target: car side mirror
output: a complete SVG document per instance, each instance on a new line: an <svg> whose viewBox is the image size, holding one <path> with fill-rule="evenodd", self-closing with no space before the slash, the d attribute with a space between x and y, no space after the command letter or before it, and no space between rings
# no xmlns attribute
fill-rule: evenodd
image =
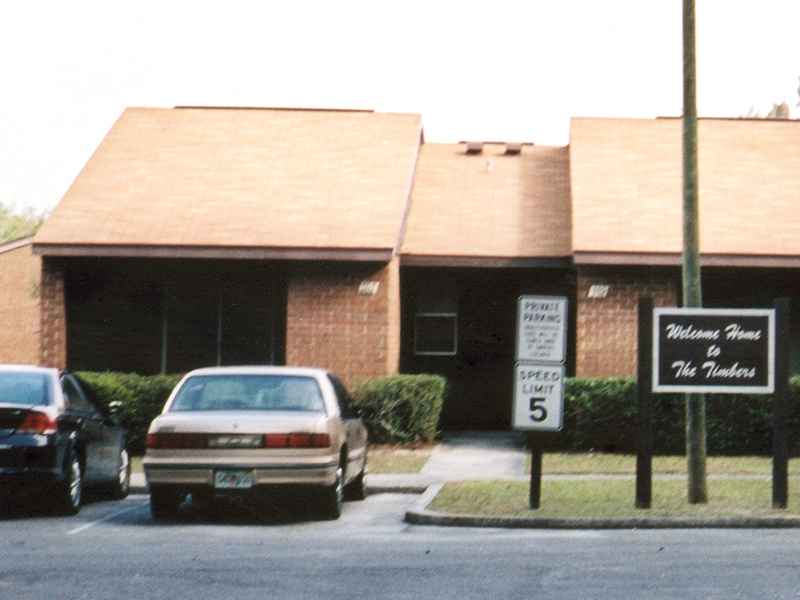
<svg viewBox="0 0 800 600"><path fill-rule="evenodd" d="M122 406L123 406L121 401L113 401L108 404L108 409L110 417L115 423L119 423L121 412L122 414Z"/></svg>

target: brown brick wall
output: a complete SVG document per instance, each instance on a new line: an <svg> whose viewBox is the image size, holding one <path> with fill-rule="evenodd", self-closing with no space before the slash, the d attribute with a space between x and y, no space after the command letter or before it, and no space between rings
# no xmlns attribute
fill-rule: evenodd
<svg viewBox="0 0 800 600"><path fill-rule="evenodd" d="M327 368L339 375L351 386L360 379L396 373L399 365L400 308L398 263L396 259L387 265L298 266L289 272L288 279L286 350L287 364ZM371 296L359 294L359 284L364 281L379 282L377 293Z"/></svg>
<svg viewBox="0 0 800 600"><path fill-rule="evenodd" d="M0 363L16 363L35 364L39 363L40 345L40 319L39 304L41 261L39 257L32 254L31 245L27 244L19 248L0 254Z"/></svg>
<svg viewBox="0 0 800 600"><path fill-rule="evenodd" d="M41 348L40 361L42 365L60 368L66 368L67 362L66 337L66 316L64 274L64 266L55 259L44 258L42 262L42 274L40 298L41 304Z"/></svg>
<svg viewBox="0 0 800 600"><path fill-rule="evenodd" d="M633 376L636 371L637 337L637 309L639 296L651 296L655 306L675 306L678 299L680 281L676 271L643 269L625 271L595 268L589 269L578 269L577 291L576 377ZM608 295L604 298L588 298L589 290L592 285L609 285Z"/></svg>

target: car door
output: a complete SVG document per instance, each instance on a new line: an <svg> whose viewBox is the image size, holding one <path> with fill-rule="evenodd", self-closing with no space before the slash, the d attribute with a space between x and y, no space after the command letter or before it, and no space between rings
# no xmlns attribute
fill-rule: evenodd
<svg viewBox="0 0 800 600"><path fill-rule="evenodd" d="M345 430L348 450L347 478L349 479L357 475L363 469L366 456L367 433L362 421L353 407L352 399L346 388L336 375L328 374L329 378L336 394L338 405Z"/></svg>
<svg viewBox="0 0 800 600"><path fill-rule="evenodd" d="M112 416L106 408L99 403L91 391L82 386L78 378L72 377L75 384L91 406L93 418L96 422L101 424L101 441L99 452L100 458L97 466L98 470L98 478L104 480L116 480L119 474L119 468L120 454L125 444L125 431Z"/></svg>
<svg viewBox="0 0 800 600"><path fill-rule="evenodd" d="M70 374L64 374L61 378L62 391L68 412L78 425L79 439L84 450L85 460L83 477L85 482L89 483L107 479L106 452L106 437L104 429L103 417L90 402L80 386Z"/></svg>

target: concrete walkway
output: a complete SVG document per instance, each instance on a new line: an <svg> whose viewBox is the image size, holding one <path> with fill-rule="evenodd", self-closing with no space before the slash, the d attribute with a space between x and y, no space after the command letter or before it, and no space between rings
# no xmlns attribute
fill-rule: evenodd
<svg viewBox="0 0 800 600"><path fill-rule="evenodd" d="M456 432L444 434L443 440L433 451L430 458L420 472L421 476L432 481L489 480L525 477L525 457L524 440L521 434L514 432L498 431L500 432Z"/></svg>

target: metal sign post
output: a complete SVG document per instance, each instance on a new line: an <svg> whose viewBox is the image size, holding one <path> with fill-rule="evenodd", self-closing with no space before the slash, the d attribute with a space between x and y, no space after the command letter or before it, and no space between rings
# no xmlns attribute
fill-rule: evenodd
<svg viewBox="0 0 800 600"><path fill-rule="evenodd" d="M635 507L648 510L651 506L652 492L652 450L653 444L651 408L652 404L651 359L653 302L652 298L644 297L639 299L638 312L638 345L637 378L638 416L638 430L636 472L636 492Z"/></svg>
<svg viewBox="0 0 800 600"><path fill-rule="evenodd" d="M533 432L540 431L559 431L563 428L567 314L567 299L563 297L537 296L521 296L518 301L516 359L514 370L514 392L512 416L512 427L517 430ZM529 505L532 510L540 507L542 468L542 443L529 435L531 450L531 479Z"/></svg>
<svg viewBox="0 0 800 600"><path fill-rule="evenodd" d="M786 424L786 419L791 393L789 384L790 370L790 301L786 298L775 301L776 329L778 343L775 368L776 374L775 390L773 406L773 451L772 480L772 507L779 509L786 509L788 502L788 444Z"/></svg>

